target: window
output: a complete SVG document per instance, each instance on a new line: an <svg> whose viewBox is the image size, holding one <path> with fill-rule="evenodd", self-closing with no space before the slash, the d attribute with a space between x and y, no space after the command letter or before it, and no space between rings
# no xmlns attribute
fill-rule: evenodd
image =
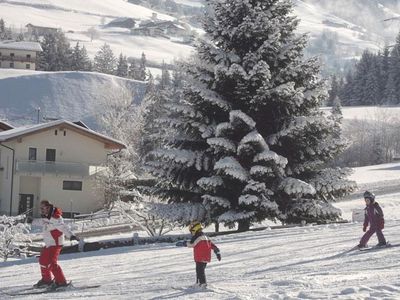
<svg viewBox="0 0 400 300"><path fill-rule="evenodd" d="M58 134L58 130L56 129L54 133L55 133L56 136Z"/></svg>
<svg viewBox="0 0 400 300"><path fill-rule="evenodd" d="M14 53L10 53L10 57L14 57L16 55Z"/></svg>
<svg viewBox="0 0 400 300"><path fill-rule="evenodd" d="M46 149L46 161L50 161L54 162L56 159L56 149Z"/></svg>
<svg viewBox="0 0 400 300"><path fill-rule="evenodd" d="M30 64L26 64L26 69L30 69Z"/></svg>
<svg viewBox="0 0 400 300"><path fill-rule="evenodd" d="M26 56L28 59L31 58L31 54L27 54Z"/></svg>
<svg viewBox="0 0 400 300"><path fill-rule="evenodd" d="M63 181L63 190L69 190L82 191L82 181Z"/></svg>
<svg viewBox="0 0 400 300"><path fill-rule="evenodd" d="M14 68L14 63L12 61L10 64L10 68Z"/></svg>
<svg viewBox="0 0 400 300"><path fill-rule="evenodd" d="M29 151L29 158L27 158L31 161L36 161L37 159L37 148L31 148L30 146Z"/></svg>

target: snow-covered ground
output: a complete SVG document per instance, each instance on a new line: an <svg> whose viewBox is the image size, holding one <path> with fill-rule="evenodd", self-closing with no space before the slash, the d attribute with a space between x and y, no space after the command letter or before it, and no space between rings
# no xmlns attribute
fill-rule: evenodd
<svg viewBox="0 0 400 300"><path fill-rule="evenodd" d="M400 118L400 106L347 106L342 108L343 118L348 120L355 119L361 120L366 119L372 120L379 119L385 119L387 120L395 118L398 119ZM322 110L326 112L330 112L332 107L323 107Z"/></svg>
<svg viewBox="0 0 400 300"><path fill-rule="evenodd" d="M140 102L143 98L146 87L146 82L127 79L109 75L91 72L36 72L21 70L16 70L0 69L0 119L7 119L10 123L15 125L36 123L37 109L40 108L40 117L62 118L73 121L78 120L82 120L94 129L98 127L97 119L98 115L103 111L105 101L113 100L116 101L123 96L132 93L136 103Z"/></svg>
<svg viewBox="0 0 400 300"><path fill-rule="evenodd" d="M193 52L193 47L175 42L169 39L138 36L130 35L128 30L104 27L103 25L119 17L134 17L138 22L150 19L153 13L157 13L157 18L164 20L174 20L175 18L142 6L130 3L125 0L83 0L1 0L0 5L0 17L4 19L7 24L17 30L24 30L28 22L40 26L62 28L73 45L77 42L85 46L91 58L106 41L117 56L121 52L128 56L139 58L144 51L148 60L160 63L163 61L171 63L174 59L187 57ZM295 7L294 13L302 20L299 27L300 32L307 32L312 36L316 36L327 30L333 31L338 34L341 45L362 50L366 48L377 50L384 44L379 36L374 37L374 40L364 40L359 35L367 30L329 13L323 9L305 1L298 0L294 1ZM203 4L199 0L177 0L178 3L199 7ZM87 33L89 28L95 28L100 35L92 41ZM199 28L192 28L200 33L203 31Z"/></svg>
<svg viewBox="0 0 400 300"><path fill-rule="evenodd" d="M66 291L55 294L21 296L17 299L231 299L400 299L400 188L393 189L393 182L400 179L400 163L358 168L351 178L359 180L360 186L377 186L377 200L381 205L386 215L385 234L394 246L390 248L363 252L357 251L345 252L357 244L362 234L362 223L337 224L268 230L235 234L214 238L222 253L222 262L214 261L208 265L206 272L210 289L203 291L196 291L189 289L173 289L192 285L195 279L195 273L191 250L186 248L178 248L173 244L164 244L106 249L95 252L62 255L60 262L68 279L73 280L76 286L91 284L101 284L99 288L87 290ZM10 299L5 293L28 287L39 279L39 268L36 257L19 261L0 262L0 299ZM355 208L363 208L364 202L361 197L335 204L343 210L345 216ZM372 237L370 244L376 244L376 238Z"/></svg>

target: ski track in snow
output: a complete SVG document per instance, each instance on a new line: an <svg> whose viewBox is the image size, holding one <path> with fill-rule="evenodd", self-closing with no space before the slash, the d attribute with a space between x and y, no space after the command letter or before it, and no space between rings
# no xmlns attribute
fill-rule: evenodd
<svg viewBox="0 0 400 300"><path fill-rule="evenodd" d="M60 262L68 279L72 280L75 285L101 284L100 288L87 290L69 291L48 294L17 296L18 299L200 299L400 299L400 247L394 246L400 243L400 220L388 220L385 234L394 247L373 251L345 251L351 249L362 235L361 224L353 223L302 227L237 234L214 238L222 253L222 262L214 261L208 265L206 270L209 286L209 290L199 291L185 288L194 283L195 273L191 249L176 247L166 244L144 246L139 248L130 247L102 250L95 252L62 255ZM0 292L12 292L28 286L39 280L39 268L36 257L17 262L8 262L0 264ZM0 299L17 298L2 294ZM376 244L376 238L372 236L371 244ZM172 288L183 287L182 291Z"/></svg>
<svg viewBox="0 0 400 300"><path fill-rule="evenodd" d="M72 290L55 293L12 297L7 294L29 287L39 279L40 273L37 258L4 262L0 262L0 299L150 299L154 300L173 299L286 299L366 299L370 300L391 299L400 299L400 189L396 189L392 171L399 169L400 163L390 165L374 166L361 172L357 169L352 179L362 182L360 189L348 200L334 204L343 211L343 216L347 219L351 219L351 210L364 208L362 193L364 188L373 187L372 191L376 191L377 199L384 211L386 220L384 234L393 246L388 248L366 251L350 250L357 244L362 235L362 224L356 223L309 226L240 233L212 238L221 249L222 261L218 262L215 258L207 267L206 272L209 288L203 292L187 288L195 282L195 267L192 256L192 250L166 243L142 246L107 249L91 252L61 255L60 263L68 280L72 280L76 286L101 284L100 288L84 290ZM365 175L364 171L370 174L371 182L357 180ZM369 244L374 245L378 242L374 235Z"/></svg>

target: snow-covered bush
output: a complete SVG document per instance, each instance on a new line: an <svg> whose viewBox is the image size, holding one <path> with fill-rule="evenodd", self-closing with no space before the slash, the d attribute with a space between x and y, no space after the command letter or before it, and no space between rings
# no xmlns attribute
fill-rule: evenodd
<svg viewBox="0 0 400 300"><path fill-rule="evenodd" d="M10 257L14 256L19 257L21 251L28 246L31 241L29 237L29 225L23 222L27 216L21 215L14 217L4 216L0 216L0 256L5 261Z"/></svg>
<svg viewBox="0 0 400 300"><path fill-rule="evenodd" d="M161 236L173 230L183 220L176 217L175 213L167 213L172 208L164 204L160 203L158 199L153 197L144 196L140 201L132 202L115 201L113 204L113 210L119 211L128 220L133 224L139 227L144 231L148 233L149 236Z"/></svg>

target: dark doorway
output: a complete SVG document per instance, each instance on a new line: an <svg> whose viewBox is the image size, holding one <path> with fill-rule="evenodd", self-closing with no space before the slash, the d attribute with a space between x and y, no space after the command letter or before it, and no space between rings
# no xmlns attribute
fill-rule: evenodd
<svg viewBox="0 0 400 300"><path fill-rule="evenodd" d="M19 205L18 214L20 214L24 213L28 211L27 215L30 216L34 215L33 214L33 209L32 211L33 205L34 195L32 194L20 194L20 198Z"/></svg>

